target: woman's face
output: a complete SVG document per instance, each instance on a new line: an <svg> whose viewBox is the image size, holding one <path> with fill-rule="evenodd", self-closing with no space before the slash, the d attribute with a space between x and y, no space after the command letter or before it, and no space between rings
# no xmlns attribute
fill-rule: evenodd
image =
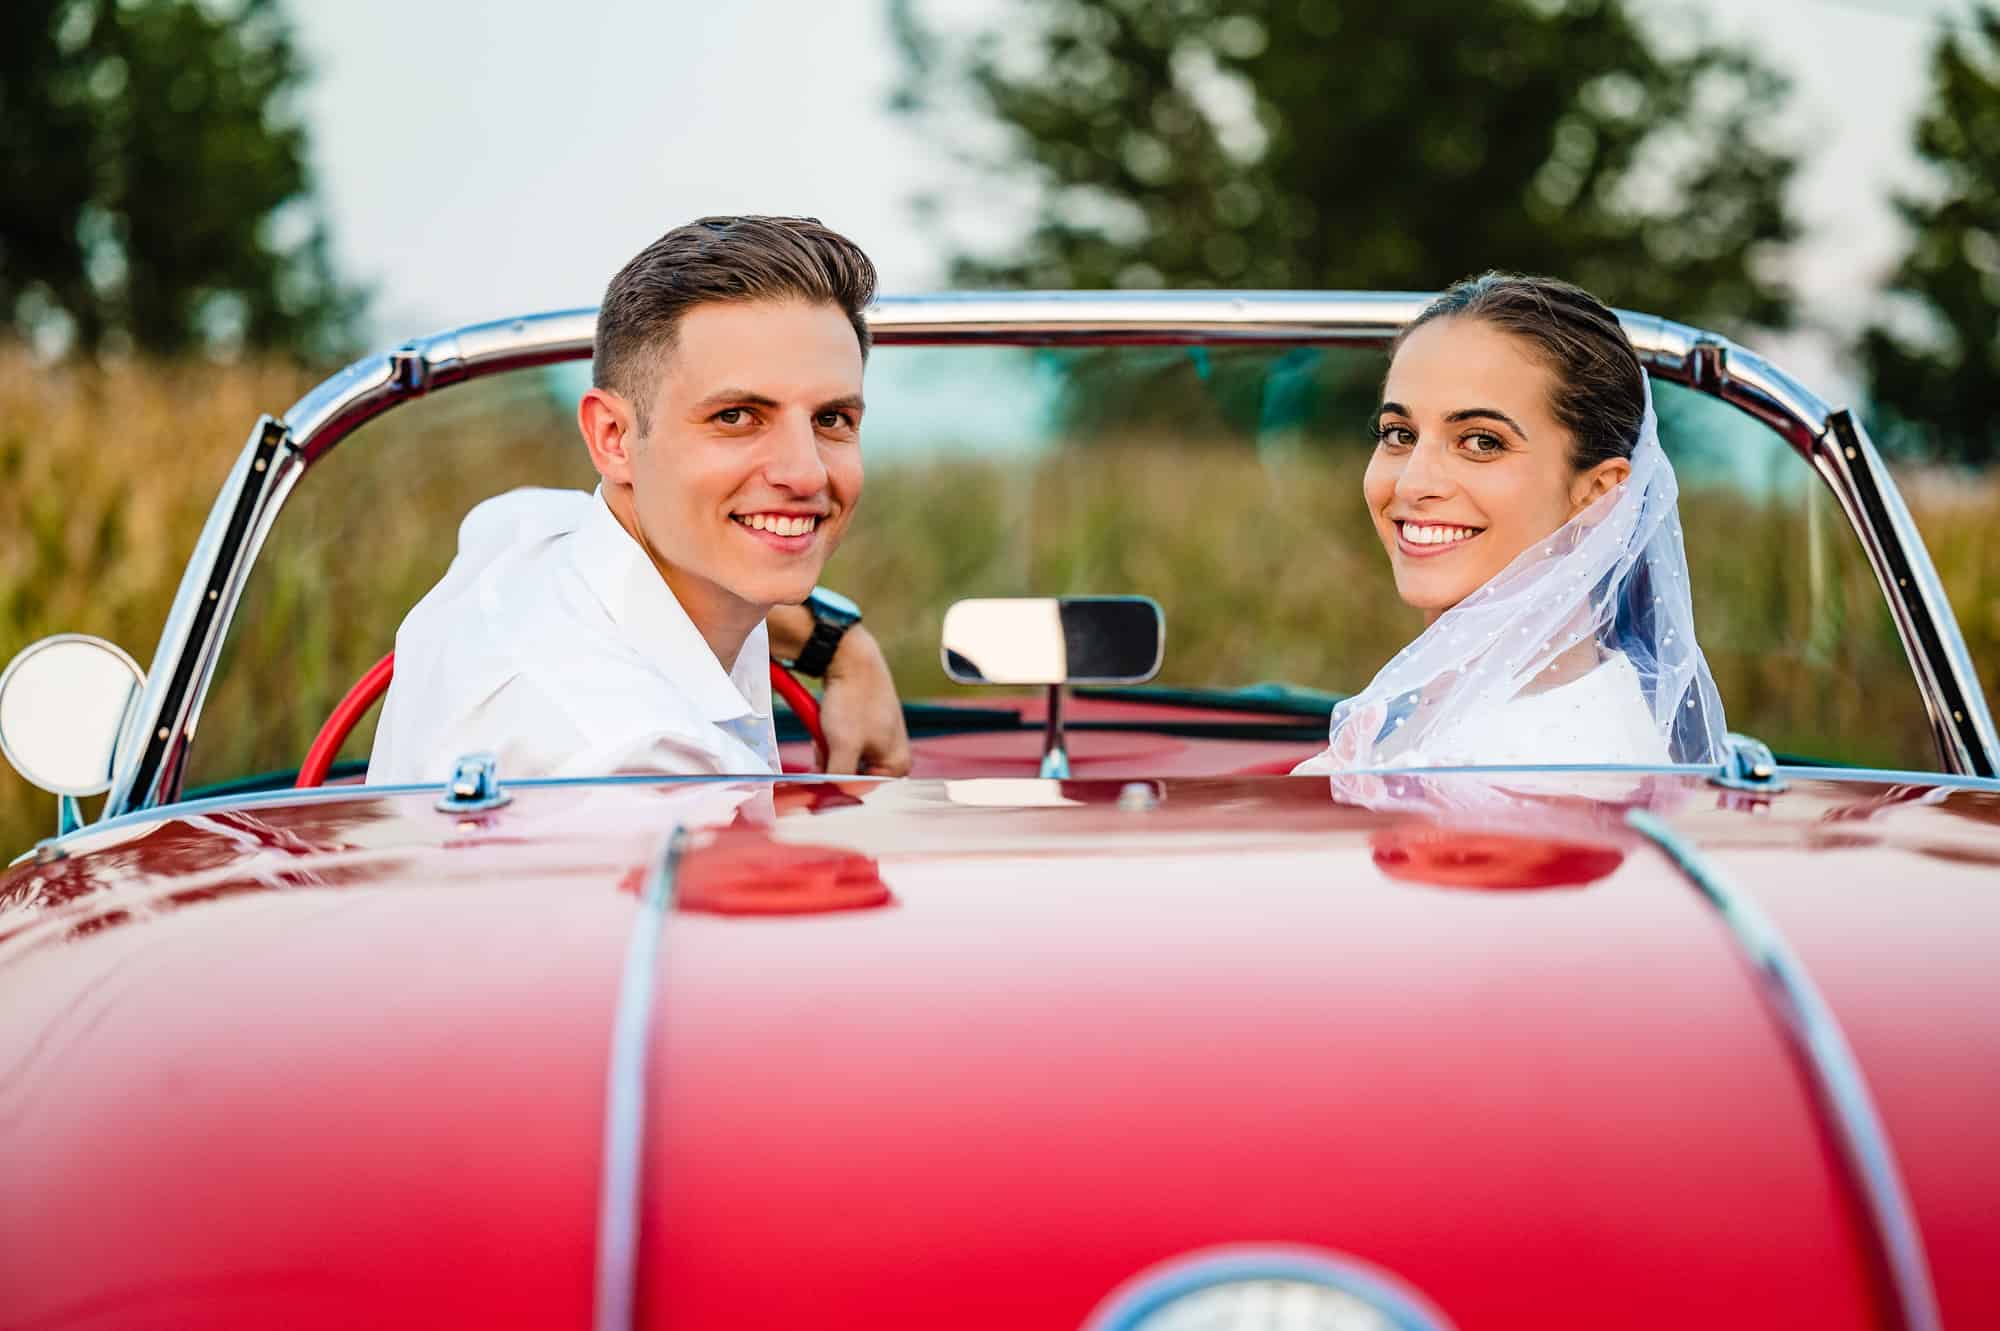
<svg viewBox="0 0 2000 1331"><path fill-rule="evenodd" d="M1629 474L1630 462L1617 458L1580 473L1571 466L1573 438L1552 413L1553 374L1519 339L1475 318L1444 317L1421 326L1403 342L1390 367L1377 420L1378 443L1364 476L1364 495L1391 564L1401 600L1424 611L1428 623L1485 583L1531 544L1545 538Z"/></svg>

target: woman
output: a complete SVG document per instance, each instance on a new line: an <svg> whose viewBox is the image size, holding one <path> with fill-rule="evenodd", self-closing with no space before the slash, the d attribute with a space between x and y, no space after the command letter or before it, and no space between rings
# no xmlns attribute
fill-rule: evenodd
<svg viewBox="0 0 2000 1331"><path fill-rule="evenodd" d="M1413 766L1708 763L1720 761L1725 729L1722 706L1695 638L1672 470L1660 446L1647 376L1611 310L1579 288L1556 280L1491 273L1459 283L1438 298L1397 338L1376 421L1377 445L1364 477L1364 495L1403 600L1423 612L1427 627L1360 693L1334 708L1329 749L1294 770L1302 774Z"/></svg>

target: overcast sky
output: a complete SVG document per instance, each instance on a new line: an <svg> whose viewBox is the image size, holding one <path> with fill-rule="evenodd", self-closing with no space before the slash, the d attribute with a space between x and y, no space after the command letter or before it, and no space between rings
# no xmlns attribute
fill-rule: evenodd
<svg viewBox="0 0 2000 1331"><path fill-rule="evenodd" d="M374 333L383 340L504 314L595 303L610 272L664 228L707 212L810 212L853 236L877 259L889 291L926 290L942 280L942 243L912 215L910 197L948 168L885 109L896 63L879 0L680 0L482 0L481 4L428 0L315 0L292 7L317 76L306 100L317 169L343 271L375 286ZM1906 144L1940 16L1963 14L1964 0L1633 0L1667 24L1701 21L1756 48L1796 80L1790 128L1811 149L1796 198L1809 233L1797 263L1809 319L1829 329L1851 328L1869 312L1869 288L1895 256L1898 235L1884 195L1917 178ZM1807 378L1841 380L1829 337L1808 329L1769 348ZM1007 0L930 0L961 14L971 6L1004 13Z"/></svg>

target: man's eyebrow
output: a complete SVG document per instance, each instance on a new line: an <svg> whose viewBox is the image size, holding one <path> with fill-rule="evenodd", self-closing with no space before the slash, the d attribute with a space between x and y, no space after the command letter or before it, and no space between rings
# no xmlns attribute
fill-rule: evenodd
<svg viewBox="0 0 2000 1331"><path fill-rule="evenodd" d="M1448 413L1445 419L1449 422L1456 422L1479 419L1495 420L1505 424L1525 439L1528 433L1512 418L1498 409L1482 407L1472 407Z"/></svg>
<svg viewBox="0 0 2000 1331"><path fill-rule="evenodd" d="M841 396L822 403L816 408L815 414L842 409L853 409L865 412L865 403L860 393Z"/></svg>
<svg viewBox="0 0 2000 1331"><path fill-rule="evenodd" d="M695 404L694 410L699 411L727 405L744 405L768 408L774 408L780 405L777 401L767 396L739 388L729 387L711 393Z"/></svg>

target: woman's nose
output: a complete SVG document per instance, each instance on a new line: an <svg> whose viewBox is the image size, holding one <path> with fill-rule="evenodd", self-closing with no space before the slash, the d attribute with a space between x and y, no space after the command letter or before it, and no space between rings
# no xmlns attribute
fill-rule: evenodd
<svg viewBox="0 0 2000 1331"><path fill-rule="evenodd" d="M826 486L828 473L820 453L818 437L809 418L788 416L767 437L769 451L765 460L764 473L768 482L774 486L801 495L817 494Z"/></svg>
<svg viewBox="0 0 2000 1331"><path fill-rule="evenodd" d="M1420 440L1406 456L1396 480L1395 491L1397 497L1404 502L1443 497L1450 492L1450 480L1441 447Z"/></svg>

